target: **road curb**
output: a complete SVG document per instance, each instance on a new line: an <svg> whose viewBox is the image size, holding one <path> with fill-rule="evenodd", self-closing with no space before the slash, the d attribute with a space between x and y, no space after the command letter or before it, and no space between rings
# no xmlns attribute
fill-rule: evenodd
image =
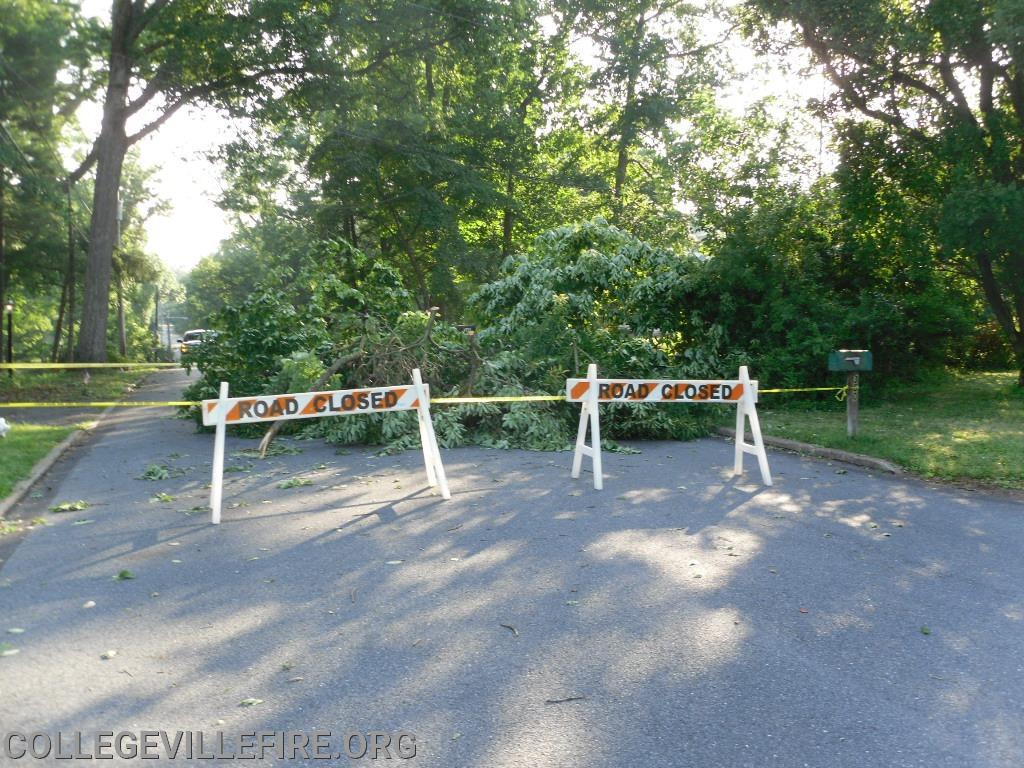
<svg viewBox="0 0 1024 768"><path fill-rule="evenodd" d="M15 507L25 496L42 476L72 447L83 440L105 420L114 407L108 407L92 422L86 425L75 429L70 435L57 445L34 466L29 476L16 484L8 496L0 502L0 519L4 519L9 511Z"/></svg>
<svg viewBox="0 0 1024 768"><path fill-rule="evenodd" d="M764 436L763 440L766 445L802 454L851 464L896 475L901 475L905 472L893 463L874 457L782 438ZM735 430L727 427L718 427L715 433L731 438L735 438Z"/></svg>

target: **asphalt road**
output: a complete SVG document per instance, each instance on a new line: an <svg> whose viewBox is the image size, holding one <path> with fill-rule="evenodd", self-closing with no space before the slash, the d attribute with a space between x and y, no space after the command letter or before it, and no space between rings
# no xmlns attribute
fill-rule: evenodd
<svg viewBox="0 0 1024 768"><path fill-rule="evenodd" d="M212 527L205 512L213 438L158 409L115 410L43 498L29 499L23 517L61 501L87 500L89 510L45 515L51 524L27 535L0 571L0 634L15 654L0 658L0 732L174 729L224 732L230 749L244 731L333 731L335 753L344 732L410 732L416 735L416 758L377 763L443 767L814 766L822 768L1012 766L1024 765L1024 517L1018 502L771 452L776 487L762 488L751 462L743 479L730 478L731 446L723 440L642 444L640 456L606 455L605 491L567 477L571 455L463 449L442 451L454 495L448 503L426 490L419 453L377 458L369 449L343 453L318 442L285 441L302 452L265 460L230 455L256 442L230 438L223 525ZM182 373L158 374L135 398L176 397ZM161 481L138 480L150 464L166 464L173 476ZM0 752L1 765L69 765L69 760L11 760ZM313 484L281 490L277 484L298 476ZM345 757L309 764L358 765ZM287 765L269 757L248 764Z"/></svg>

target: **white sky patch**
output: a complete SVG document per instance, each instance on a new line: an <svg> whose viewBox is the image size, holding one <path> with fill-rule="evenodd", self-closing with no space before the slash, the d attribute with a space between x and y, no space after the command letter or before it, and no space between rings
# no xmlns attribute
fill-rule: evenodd
<svg viewBox="0 0 1024 768"><path fill-rule="evenodd" d="M164 215L153 216L146 224L148 242L155 253L175 272L188 271L202 258L215 252L222 241L230 235L233 229L227 213L215 204L223 189L223 166L208 159L234 132L230 121L212 109L194 108L171 117L165 126L141 142L140 156L144 164L160 168L152 181L157 194L171 203L173 207Z"/></svg>

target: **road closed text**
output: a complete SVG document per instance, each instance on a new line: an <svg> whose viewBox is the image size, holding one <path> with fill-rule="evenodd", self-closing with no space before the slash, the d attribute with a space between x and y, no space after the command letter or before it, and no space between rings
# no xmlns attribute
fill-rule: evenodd
<svg viewBox="0 0 1024 768"><path fill-rule="evenodd" d="M257 399L239 401L237 407L237 414L233 411L234 420L240 420L254 417L260 419L272 419L286 416L338 414L359 411L392 409L398 404L399 396L394 390L386 391L361 391L322 393L314 394L303 407L297 398L284 396L269 400Z"/></svg>
<svg viewBox="0 0 1024 768"><path fill-rule="evenodd" d="M221 414L226 425L264 421L344 415L396 410L412 410L418 408L419 400L416 388L409 386L398 386L343 390L233 398L203 401L203 412L204 424L216 424Z"/></svg>
<svg viewBox="0 0 1024 768"><path fill-rule="evenodd" d="M315 413L321 414L328 413L337 413L355 410L378 410L394 408L398 404L399 396L394 390L383 391L319 394L313 396L310 404Z"/></svg>
<svg viewBox="0 0 1024 768"><path fill-rule="evenodd" d="M738 381L687 381L665 380L657 381L629 380L596 380L597 400L604 402L708 402L735 403L743 397L744 385ZM584 379L569 380L568 400L579 401L584 399L592 386L591 382Z"/></svg>

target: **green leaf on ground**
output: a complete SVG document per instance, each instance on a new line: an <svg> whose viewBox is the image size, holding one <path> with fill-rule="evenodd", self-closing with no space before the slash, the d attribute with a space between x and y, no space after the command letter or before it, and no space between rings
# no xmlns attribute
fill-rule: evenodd
<svg viewBox="0 0 1024 768"><path fill-rule="evenodd" d="M89 502L82 500L76 500L78 501L63 502L51 507L49 511L56 513L64 513L74 511L79 511L87 509L92 506Z"/></svg>
<svg viewBox="0 0 1024 768"><path fill-rule="evenodd" d="M175 501L177 497L171 494L163 492L160 492L150 499L150 503L167 503Z"/></svg>
<svg viewBox="0 0 1024 768"><path fill-rule="evenodd" d="M306 478L294 477L283 481L277 484L277 488L282 489L288 489L303 486L309 486L313 484L311 479Z"/></svg>
<svg viewBox="0 0 1024 768"><path fill-rule="evenodd" d="M171 471L167 466L160 464L150 464L144 472L138 479L152 481L156 481L168 479L171 475Z"/></svg>
<svg viewBox="0 0 1024 768"><path fill-rule="evenodd" d="M297 455L302 453L302 449L279 441L274 441L268 448L265 456ZM262 458L259 449L245 449L231 453L231 456L235 458Z"/></svg>
<svg viewBox="0 0 1024 768"><path fill-rule="evenodd" d="M135 574L129 570L122 570L112 578L119 581L131 580L136 578Z"/></svg>

